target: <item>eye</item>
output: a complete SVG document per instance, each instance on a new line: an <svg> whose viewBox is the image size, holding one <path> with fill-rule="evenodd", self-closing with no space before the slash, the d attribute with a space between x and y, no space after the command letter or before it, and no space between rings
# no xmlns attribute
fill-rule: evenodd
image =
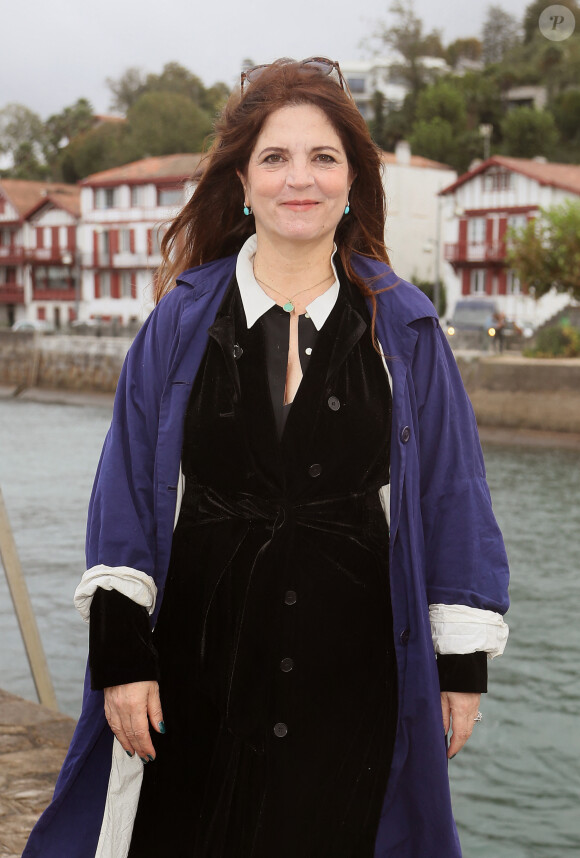
<svg viewBox="0 0 580 858"><path fill-rule="evenodd" d="M283 161L282 155L278 153L271 153L264 158L263 163L278 164Z"/></svg>
<svg viewBox="0 0 580 858"><path fill-rule="evenodd" d="M336 159L332 155L328 153L318 153L315 159L323 163L335 163Z"/></svg>

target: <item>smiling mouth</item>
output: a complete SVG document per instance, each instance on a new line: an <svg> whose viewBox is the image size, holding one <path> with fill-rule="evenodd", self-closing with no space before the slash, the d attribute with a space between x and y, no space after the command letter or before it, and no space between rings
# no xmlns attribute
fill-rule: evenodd
<svg viewBox="0 0 580 858"><path fill-rule="evenodd" d="M287 207L298 208L309 208L318 205L318 201L312 200L290 200L281 204Z"/></svg>

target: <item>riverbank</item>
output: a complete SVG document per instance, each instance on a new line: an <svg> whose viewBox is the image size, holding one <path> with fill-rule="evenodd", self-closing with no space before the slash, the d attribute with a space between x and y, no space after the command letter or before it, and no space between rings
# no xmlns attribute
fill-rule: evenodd
<svg viewBox="0 0 580 858"><path fill-rule="evenodd" d="M72 718L6 692L0 689L0 855L4 858L20 858L31 829L51 798L56 780L75 727L75 722Z"/></svg>
<svg viewBox="0 0 580 858"><path fill-rule="evenodd" d="M511 353L502 355L463 351L458 351L455 355L465 385L471 399L482 434L489 428L573 435L580 435L580 359L534 359ZM20 334L0 331L0 396L66 404L97 404L110 405L126 353L131 343L130 339L63 336L44 337L36 334ZM512 443L510 438L501 443Z"/></svg>

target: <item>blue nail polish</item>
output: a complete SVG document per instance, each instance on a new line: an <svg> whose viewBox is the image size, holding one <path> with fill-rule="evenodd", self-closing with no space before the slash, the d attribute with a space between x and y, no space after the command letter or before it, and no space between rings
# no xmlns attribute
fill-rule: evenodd
<svg viewBox="0 0 580 858"><path fill-rule="evenodd" d="M456 756L456 754L452 755L449 759L450 760L454 759Z"/></svg>
<svg viewBox="0 0 580 858"><path fill-rule="evenodd" d="M148 755L148 761L154 761L154 757L148 754L147 757Z"/></svg>
<svg viewBox="0 0 580 858"><path fill-rule="evenodd" d="M150 760L140 757L141 761L146 765L149 761Z"/></svg>
<svg viewBox="0 0 580 858"><path fill-rule="evenodd" d="M129 757L131 758L133 757L133 753L127 750L126 752Z"/></svg>
<svg viewBox="0 0 580 858"><path fill-rule="evenodd" d="M164 723L164 721L160 721L158 725L159 729L161 734L165 734L166 730Z"/></svg>

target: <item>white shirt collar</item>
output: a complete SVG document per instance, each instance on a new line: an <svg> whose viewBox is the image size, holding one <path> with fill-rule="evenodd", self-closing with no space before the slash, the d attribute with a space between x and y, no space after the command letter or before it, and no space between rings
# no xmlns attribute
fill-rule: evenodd
<svg viewBox="0 0 580 858"><path fill-rule="evenodd" d="M248 238L239 252L236 265L236 275L248 328L252 327L258 319L272 307L276 302L266 294L255 278L253 270L253 262L257 247L257 236L254 234ZM327 290L305 307L317 330L321 329L330 314L337 300L340 286L333 258L336 248L335 244L331 260L331 265L336 279Z"/></svg>

